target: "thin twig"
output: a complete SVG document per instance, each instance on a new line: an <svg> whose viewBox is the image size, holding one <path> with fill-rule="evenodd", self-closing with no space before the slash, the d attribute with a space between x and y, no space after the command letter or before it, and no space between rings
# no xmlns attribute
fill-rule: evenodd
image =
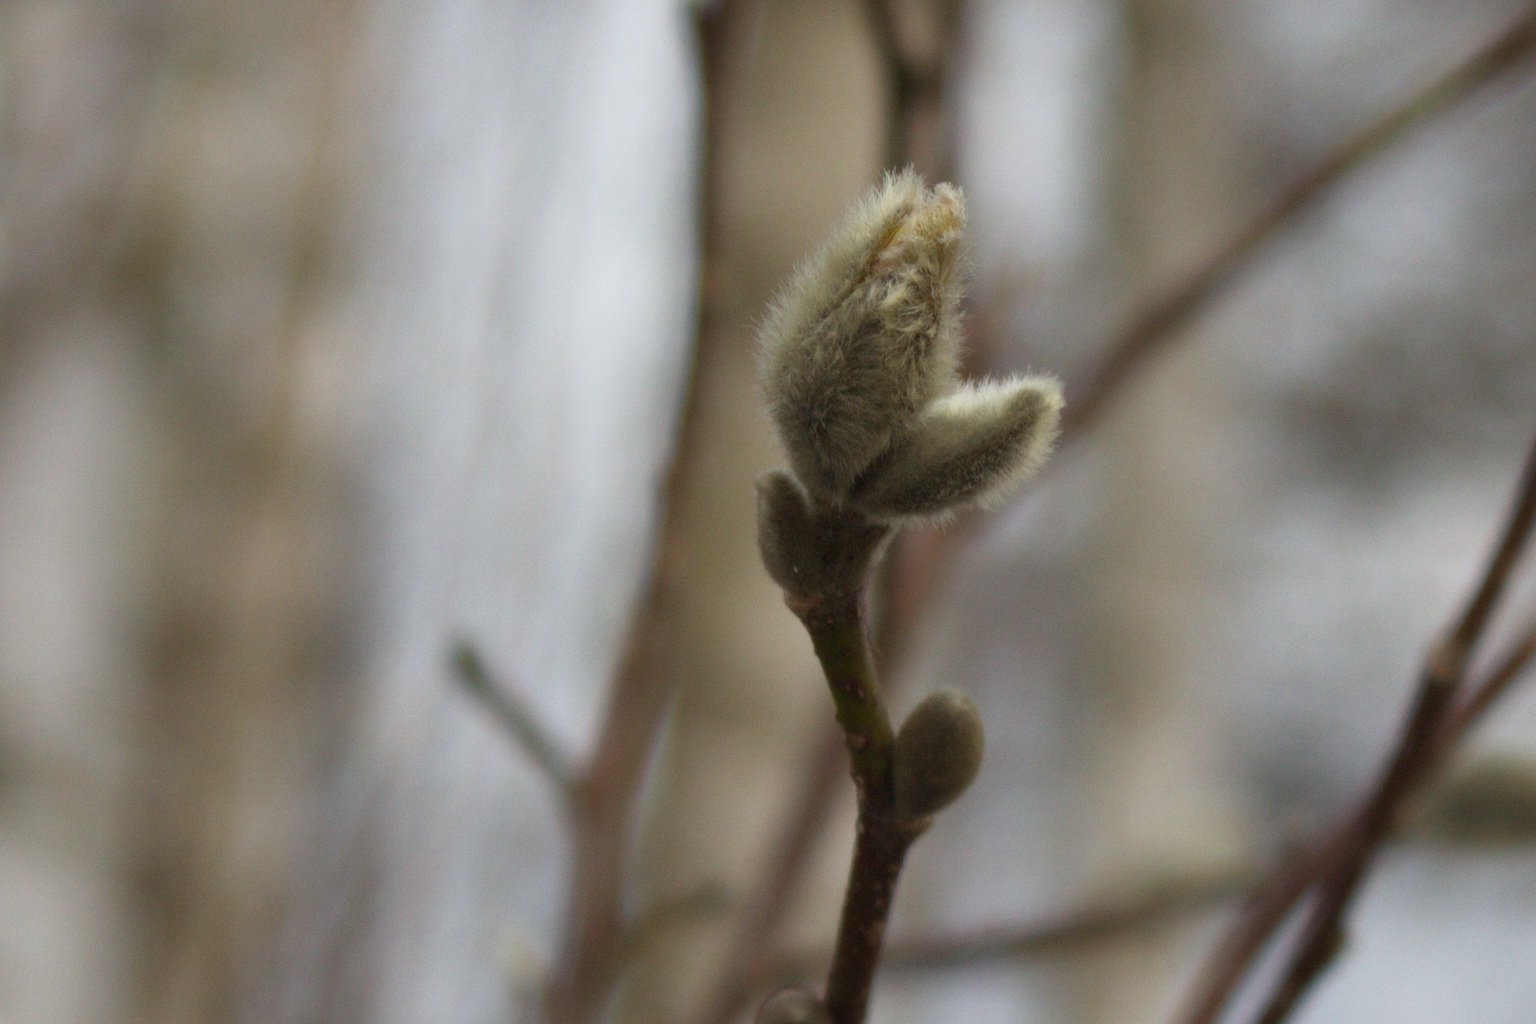
<svg viewBox="0 0 1536 1024"><path fill-rule="evenodd" d="M1251 872L1227 877L1195 879L1155 887L1135 896L1112 903L1078 909L1056 917L1019 925L988 927L961 933L894 940L886 947L881 966L883 972L916 972L962 968L1067 952L1087 944L1167 922L1170 918L1208 908L1236 897L1252 885L1255 877ZM803 977L828 960L827 950L792 952L784 957L773 977L786 982Z"/></svg>
<svg viewBox="0 0 1536 1024"><path fill-rule="evenodd" d="M907 851L923 829L921 825L889 818L880 818L861 808L857 828L853 857L834 953L824 992L824 1001L832 1024L863 1024L877 967L883 950L885 931L897 884Z"/></svg>
<svg viewBox="0 0 1536 1024"><path fill-rule="evenodd" d="M1279 1024L1331 961L1342 936L1342 919L1369 865L1395 823L1402 808L1453 747L1447 724L1457 721L1457 706L1466 706L1466 669L1508 584L1512 571L1536 524L1536 443L1534 439L1498 540L1469 599L1426 658L1411 715L1383 773L1358 806L1320 843L1276 872L1254 896L1215 949L1180 1020L1187 1024L1212 1024L1297 901L1315 887L1313 906L1281 979L1256 1019L1264 1024ZM1528 657L1518 645L1512 657L1483 684L1473 684L1471 700L1485 708L1492 697L1478 697L1491 687L1496 695L1506 689Z"/></svg>
<svg viewBox="0 0 1536 1024"><path fill-rule="evenodd" d="M458 640L453 647L451 658L456 677L466 690L478 699L550 782L564 801L570 804L575 798L575 784L569 756L537 720L516 691L492 679L475 647L468 640Z"/></svg>
<svg viewBox="0 0 1536 1024"><path fill-rule="evenodd" d="M880 65L887 96L887 115L884 119L885 135L882 163L887 167L899 167L912 159L911 146L913 130L912 111L924 86L925 76L919 67L907 55L900 38L895 12L889 0L862 0L862 6Z"/></svg>
<svg viewBox="0 0 1536 1024"><path fill-rule="evenodd" d="M899 20L892 0L861 0L887 95L883 165L889 169L914 164L927 173L944 171L939 124L948 73L962 0L940 0L931 56L920 57L902 41Z"/></svg>
<svg viewBox="0 0 1536 1024"><path fill-rule="evenodd" d="M1536 621L1531 621L1519 637L1497 661L1494 668L1482 679L1468 687L1467 697L1458 703L1447 716L1442 735L1438 741L1443 746L1453 745L1512 686L1531 665L1536 656Z"/></svg>
<svg viewBox="0 0 1536 1024"><path fill-rule="evenodd" d="M750 999L775 977L771 946L800 889L817 836L821 834L831 810L844 759L842 734L834 727L819 733L817 750L809 764L776 840L768 855L758 883L740 919L724 962L725 969L698 1020L703 1024L724 1024L736 1018Z"/></svg>
<svg viewBox="0 0 1536 1024"><path fill-rule="evenodd" d="M1498 542L1466 607L1426 660L1416 707L1389 767L1351 831L1344 856L1319 883L1317 894L1284 976L1256 1020L1258 1024L1280 1024L1329 965L1343 942L1343 920L1376 852L1395 823L1399 811L1451 747L1439 742L1452 716L1456 695L1463 689L1470 660L1495 611L1536 521L1536 443L1534 439Z"/></svg>
<svg viewBox="0 0 1536 1024"><path fill-rule="evenodd" d="M794 609L806 627L832 693L837 720L845 736L853 777L861 802L881 814L889 813L892 790L892 748L894 735L876 675L865 633L862 593L820 599Z"/></svg>
<svg viewBox="0 0 1536 1024"><path fill-rule="evenodd" d="M1062 423L1064 440L1098 421L1107 403L1137 370L1246 268L1258 253L1313 204L1366 163L1383 154L1420 124L1476 94L1536 48L1536 9L1523 15L1472 57L1376 121L1360 129L1282 191L1247 224L1178 283L1145 305L1104 347L1108 354L1077 395L1070 395Z"/></svg>
<svg viewBox="0 0 1536 1024"><path fill-rule="evenodd" d="M1483 634L1536 525L1536 441L1533 441L1522 468L1514 499L1506 516L1499 542L1489 559L1478 587L1444 644L1443 656L1453 663L1447 668L1457 676L1463 675L1475 645Z"/></svg>
<svg viewBox="0 0 1536 1024"><path fill-rule="evenodd" d="M789 602L805 625L824 670L847 747L858 798L858 814L853 861L824 996L832 1024L863 1024L899 875L909 846L925 830L928 819L908 820L897 816L894 800L893 752L894 735L876 676L863 621L863 592L817 599L811 603Z"/></svg>
<svg viewBox="0 0 1536 1024"><path fill-rule="evenodd" d="M1413 709L1383 777L1347 825L1337 862L1321 881L1288 968L1257 1020L1262 1024L1280 1024L1319 975L1330 965L1343 943L1343 919L1377 850L1391 831L1403 802L1433 767L1434 741L1441 718L1452 697L1454 684L1430 671L1423 676Z"/></svg>
<svg viewBox="0 0 1536 1024"><path fill-rule="evenodd" d="M674 603L683 572L681 499L697 461L700 427L701 381L714 354L719 286L719 145L724 87L747 24L753 0L721 0L696 12L696 33L703 105L697 231L701 247L692 361L685 386L675 448L663 491L660 530L648 580L631 623L618 673L610 690L591 763L578 780L572 864L558 965L545 990L544 1007L551 1024L585 1024L606 1004L616 977L625 933L622 904L626 836L648 756L660 730L670 688L670 649Z"/></svg>

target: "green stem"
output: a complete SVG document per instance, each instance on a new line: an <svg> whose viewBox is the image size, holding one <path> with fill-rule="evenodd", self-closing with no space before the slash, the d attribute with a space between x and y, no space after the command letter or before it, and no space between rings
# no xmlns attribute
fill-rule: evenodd
<svg viewBox="0 0 1536 1024"><path fill-rule="evenodd" d="M853 594L819 600L797 610L806 627L825 674L852 763L852 774L858 790L860 807L887 813L893 800L892 750L894 738L890 720L882 699L865 632L861 595Z"/></svg>
<svg viewBox="0 0 1536 1024"><path fill-rule="evenodd" d="M807 629L826 676L850 756L852 773L858 792L859 813L854 854L824 1001L834 1024L863 1024L895 891L906 852L929 820L903 821L894 815L893 730L881 695L866 635L861 593L808 601L795 608Z"/></svg>

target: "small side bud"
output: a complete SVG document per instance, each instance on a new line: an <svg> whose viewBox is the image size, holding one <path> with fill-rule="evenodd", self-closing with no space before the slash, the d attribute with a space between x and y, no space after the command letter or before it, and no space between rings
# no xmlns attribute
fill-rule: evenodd
<svg viewBox="0 0 1536 1024"><path fill-rule="evenodd" d="M895 810L899 817L909 820L929 817L950 804L966 790L979 770L984 748L984 731L975 705L967 696L954 689L945 688L928 695L906 718L895 740L894 755Z"/></svg>
<svg viewBox="0 0 1536 1024"><path fill-rule="evenodd" d="M965 386L931 404L913 424L894 439L889 449L857 485L850 502L877 521L940 519L968 505L991 505L1041 468L1058 433L1063 401L1059 384L1052 378L1033 377Z"/></svg>
<svg viewBox="0 0 1536 1024"><path fill-rule="evenodd" d="M892 529L874 522L852 509L816 505L789 473L775 469L758 478L758 539L760 552L769 575L793 598L820 598L857 593Z"/></svg>
<svg viewBox="0 0 1536 1024"><path fill-rule="evenodd" d="M775 427L797 477L814 497L833 501L843 499L857 477L884 450L895 432L925 405L952 387L956 379L959 341L959 255L966 209L959 190L945 183L928 190L913 171L892 174L850 210L820 250L800 266L770 308L759 332L763 389Z"/></svg>
<svg viewBox="0 0 1536 1024"><path fill-rule="evenodd" d="M760 554L770 577L786 591L802 593L814 571L810 554L817 546L813 519L806 494L790 475L779 469L762 474L756 482L758 498L758 539Z"/></svg>
<svg viewBox="0 0 1536 1024"><path fill-rule="evenodd" d="M811 993L803 989L791 987L781 989L769 996L760 1006L755 1017L755 1024L830 1024L830 1015L821 1001Z"/></svg>

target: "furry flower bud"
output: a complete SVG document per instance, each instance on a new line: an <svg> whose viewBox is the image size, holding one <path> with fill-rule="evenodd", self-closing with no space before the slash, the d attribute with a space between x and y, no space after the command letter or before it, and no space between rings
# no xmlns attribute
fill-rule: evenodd
<svg viewBox="0 0 1536 1024"><path fill-rule="evenodd" d="M895 810L900 817L911 820L929 817L950 804L966 790L979 770L984 748L984 731L975 705L967 696L954 689L945 688L930 694L908 715L895 740L894 765Z"/></svg>
<svg viewBox="0 0 1536 1024"><path fill-rule="evenodd" d="M1035 473L1044 461L1058 432L1062 400L1059 385L1051 378L1035 377L968 385L935 401L893 439L891 445L855 488L850 503L877 521L941 518L960 507L991 504L1018 483Z"/></svg>
<svg viewBox="0 0 1536 1024"><path fill-rule="evenodd" d="M962 386L956 372L960 340L958 263L966 210L960 191L944 183L927 190L913 171L894 174L852 208L820 250L800 267L770 309L760 332L762 381L773 423L811 509L849 508L879 523L942 519L962 507L990 503L1040 468L1056 436L1062 404L1060 386L1044 376Z"/></svg>
<svg viewBox="0 0 1536 1024"><path fill-rule="evenodd" d="M760 333L763 384L772 417L795 474L815 498L843 501L861 473L883 452L904 422L955 384L960 333L958 319L960 243L965 221L965 204L958 189L943 183L929 190L911 170L888 175L882 184L854 206L818 252L801 265L769 311Z"/></svg>

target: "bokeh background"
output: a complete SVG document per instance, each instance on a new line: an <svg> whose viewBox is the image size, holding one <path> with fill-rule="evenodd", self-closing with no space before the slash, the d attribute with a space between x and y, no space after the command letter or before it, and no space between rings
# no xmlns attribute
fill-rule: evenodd
<svg viewBox="0 0 1536 1024"><path fill-rule="evenodd" d="M626 897L633 912L682 903L631 955L610 1017L639 1024L693 1019L829 706L805 637L755 560L752 481L778 459L753 385L752 323L779 280L881 168L885 98L869 26L856 0L763 0L718 98L717 164L701 176L702 103L689 6L674 0L12 0L0 6L0 1023L400 1024L539 1020L538 988L556 955L570 838L552 789L449 671L449 644L464 636L570 752L588 751L649 563L694 343L700 191L718 204L692 471L674 501L684 568L668 670L674 693L637 813ZM1476 576L1536 416L1536 71L1530 64L1415 133L1299 218L1024 496L950 545L897 669L900 708L937 684L962 687L981 705L990 745L978 784L914 850L895 915L897 936L1031 920L1180 879L1243 877L1328 820L1368 779L1396 725L1424 649ZM967 0L960 12L933 166L967 190L973 223L971 323L975 372L1050 371L1075 388L1134 304L1177 278L1330 146L1472 52L1524 8L1510 0ZM1536 698L1524 694L1475 735L1465 763L1500 766L1494 830L1424 826L1394 846L1366 891L1347 952L1297 1019L1498 1024L1536 1017L1536 857L1526 795L1536 789ZM883 978L873 1020L1131 1024L1166 1020L1220 917L1207 911L1044 956ZM796 944L829 940L853 817L847 792L788 931ZM906 39L920 51L942 12L916 0L896 4Z"/></svg>

